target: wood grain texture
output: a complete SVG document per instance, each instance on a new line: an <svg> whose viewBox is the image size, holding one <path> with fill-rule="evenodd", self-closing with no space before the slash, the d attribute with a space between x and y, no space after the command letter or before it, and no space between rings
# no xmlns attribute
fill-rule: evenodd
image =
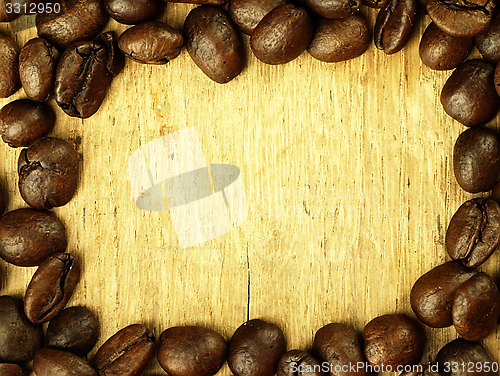
<svg viewBox="0 0 500 376"><path fill-rule="evenodd" d="M447 116L439 103L439 93L450 72L435 72L419 63L418 42L429 19L422 17L409 44L399 53L389 56L371 46L362 57L342 63L320 63L306 53L284 66L266 66L253 56L244 37L249 62L242 74L225 86L212 82L196 67L185 50L166 66L146 66L128 60L124 70L115 80L99 112L87 120L70 119L51 101L58 119L51 135L69 140L80 154L82 171L77 194L68 205L54 210L68 228L69 250L82 261L82 279L68 306L86 305L96 313L102 325L98 346L126 324L145 322L157 336L169 326L197 324L213 328L229 339L236 328L249 318L262 318L282 327L290 348L309 349L315 332L325 324L338 321L353 324L358 330L378 315L400 312L413 316L408 296L413 283L425 272L449 259L444 248L444 236L449 220L460 204L472 196L463 192L454 179L451 162L454 141L465 128ZM196 127L207 163L229 163L241 168L249 209L248 218L241 226L223 236L191 248L179 249L169 212L145 212L136 208L131 197L127 160L133 151L155 138L192 126ZM18 192L16 167L19 150L0 145L0 181L8 190L8 211L25 206ZM0 260L1 293L22 296L35 269L13 267ZM430 361L444 344L457 337L454 328L427 329L427 349L423 362ZM170 4L162 19L180 30L191 5ZM500 358L500 335L497 331L483 341L496 360ZM497 251L481 269L499 280L499 256ZM15 35L20 46L37 34L30 28ZM164 374L155 359L145 376ZM0 101L0 106L25 95L22 89L11 98ZM108 29L122 31L127 28L110 20ZM376 12L365 8L372 27ZM15 27L30 26L31 20L20 20ZM11 34L11 26L2 23L0 30ZM226 364L219 375L231 375ZM498 118L489 124L498 130Z"/></svg>

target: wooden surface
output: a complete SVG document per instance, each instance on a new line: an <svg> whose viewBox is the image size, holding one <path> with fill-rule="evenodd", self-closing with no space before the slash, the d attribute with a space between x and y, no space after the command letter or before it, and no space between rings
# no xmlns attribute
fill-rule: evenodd
<svg viewBox="0 0 500 376"><path fill-rule="evenodd" d="M124 71L114 80L106 99L97 114L85 121L69 118L51 101L58 117L52 135L71 141L82 159L82 172L77 194L68 205L54 210L68 228L69 251L81 259L83 276L68 306L86 305L97 314L102 326L98 346L123 326L138 322L146 323L156 336L170 326L194 324L213 328L229 339L236 328L249 318L262 318L282 327L290 348L309 349L315 332L328 322L348 322L361 331L368 321L382 314L400 312L412 315L408 294L417 277L449 259L444 248L444 237L449 220L461 203L472 196L459 189L452 172L452 150L455 140L465 128L445 114L439 102L439 93L450 72L435 72L419 63L418 43L429 18L419 20L412 39L403 51L388 57L372 45L363 56L351 61L332 64L316 61L306 53L287 65L265 66L252 55L245 36L249 63L241 75L224 86L211 81L196 67L185 50L166 66L149 66L127 61ZM196 127L207 163L230 163L241 169L247 195L248 217L240 227L216 239L191 248L180 249L169 213L139 211L131 198L127 159L134 150L155 138L192 126ZM18 193L16 167L19 151L1 144L0 180L8 189L8 211L26 206ZM9 266L0 260L2 293L22 296L35 269ZM423 362L431 360L445 343L457 337L454 328L426 329L427 347ZM163 19L180 30L191 5L171 4ZM495 331L484 343L497 361L499 357L500 334ZM499 257L497 251L482 268L499 281ZM34 28L16 34L20 46L37 34ZM145 375L164 374L155 359ZM0 101L1 106L24 95L22 89L11 98ZM110 21L108 28L122 32L126 27ZM373 26L376 12L365 9ZM2 24L0 30L11 33L10 25ZM231 375L226 364L219 375ZM19 20L17 27L33 20ZM490 125L497 128L497 118Z"/></svg>

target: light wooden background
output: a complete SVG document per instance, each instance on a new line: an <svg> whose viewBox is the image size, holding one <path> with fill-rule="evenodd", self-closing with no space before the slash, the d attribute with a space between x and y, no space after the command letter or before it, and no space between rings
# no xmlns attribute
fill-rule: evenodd
<svg viewBox="0 0 500 376"><path fill-rule="evenodd" d="M85 121L69 118L51 101L58 118L52 135L71 141L82 159L82 172L77 194L68 205L54 210L68 228L69 250L82 261L82 278L68 306L86 305L96 313L102 325L98 346L123 326L138 322L146 323L157 336L168 327L178 325L201 325L213 328L229 339L236 328L248 319L261 318L281 326L290 348L309 349L316 331L328 322L348 322L361 331L367 322L379 315L398 312L412 314L408 294L417 277L449 259L444 248L444 237L449 220L461 203L472 196L459 189L452 172L452 151L455 140L465 128L445 114L439 102L439 93L450 72L435 72L419 63L418 42L429 19L420 19L411 40L402 52L389 56L371 46L363 56L351 61L332 64L316 61L306 53L284 66L268 66L255 59L248 46L248 37L244 37L249 63L242 74L225 86L212 82L196 67L185 50L166 66L147 66L128 61L124 70L115 80L98 114ZM127 160L132 151L153 139L195 125L208 163L229 163L241 168L250 212L244 224L224 236L190 249L178 249L176 234L168 212L144 212L136 208L131 198ZM0 180L8 189L8 210L26 206L18 194L16 167L19 151L4 144L0 147ZM35 268L13 268L0 260L1 294L23 295ZM426 329L428 340L423 362L431 360L445 343L457 337L454 329ZM170 4L162 19L180 30L191 5ZM496 331L484 342L495 359L500 359L500 334ZM499 279L499 256L497 252L482 269ZM37 34L35 28L17 33L20 46ZM155 359L145 375L164 374ZM126 27L110 20L108 28L122 32ZM22 89L11 98L0 101L1 106L24 95ZM376 11L364 9L373 27ZM12 25L18 28L34 20L23 19ZM226 364L219 375L231 375ZM11 26L3 24L0 30L11 33ZM497 119L490 124L497 129Z"/></svg>

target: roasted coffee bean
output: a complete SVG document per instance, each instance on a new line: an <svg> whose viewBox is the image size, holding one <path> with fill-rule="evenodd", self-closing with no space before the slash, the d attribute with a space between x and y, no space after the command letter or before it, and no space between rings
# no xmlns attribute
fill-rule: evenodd
<svg viewBox="0 0 500 376"><path fill-rule="evenodd" d="M24 308L26 315L31 322L38 324L44 323L51 320L62 311L71 297L80 277L80 265L77 259L67 253L56 253L43 262L38 268L31 280L27 288L24 301Z"/></svg>
<svg viewBox="0 0 500 376"><path fill-rule="evenodd" d="M371 8L383 8L388 4L390 0L362 0L362 4Z"/></svg>
<svg viewBox="0 0 500 376"><path fill-rule="evenodd" d="M36 139L28 148L21 150L18 163L19 189L22 197L26 203L35 208L44 209L50 209L54 207L62 206L69 202L76 192L79 174L79 158L76 152L70 144L62 139L47 137Z"/></svg>
<svg viewBox="0 0 500 376"><path fill-rule="evenodd" d="M332 19L338 19L350 17L358 12L362 4L361 0L304 0L305 5L313 12L322 17Z"/></svg>
<svg viewBox="0 0 500 376"><path fill-rule="evenodd" d="M166 330L160 335L160 344L157 356L159 362L162 368L171 376L208 376L215 375L220 369L224 363L226 358L226 341L219 333L207 328L195 326L186 326L182 327L173 327Z"/></svg>
<svg viewBox="0 0 500 376"><path fill-rule="evenodd" d="M427 13L433 22L442 30L448 34L458 37L469 37L477 35L485 31L491 22L492 14L495 4L493 0L428 0L426 4Z"/></svg>
<svg viewBox="0 0 500 376"><path fill-rule="evenodd" d="M159 0L104 0L105 9L112 18L120 23L132 25L137 24L155 19L162 11L164 6L163 2Z"/></svg>
<svg viewBox="0 0 500 376"><path fill-rule="evenodd" d="M319 60L327 62L337 62L352 59L362 55L366 51L370 44L371 40L371 34L366 19L361 15L356 15L351 17L337 20L321 18L316 21L314 35L307 49L311 56Z"/></svg>
<svg viewBox="0 0 500 376"><path fill-rule="evenodd" d="M347 364L366 364L366 361L359 333L351 326L340 323L331 323L319 329L315 334L312 351L319 361L323 363L328 363L329 372L326 375L333 376L368 376L369 374L365 368L356 368L357 372L352 372L341 367Z"/></svg>
<svg viewBox="0 0 500 376"><path fill-rule="evenodd" d="M253 52L258 59L267 64L285 64L297 58L308 46L312 38L314 28L312 18L304 8L298 7L291 4L285 4L277 7L266 15L256 27L250 39L250 45Z"/></svg>
<svg viewBox="0 0 500 376"><path fill-rule="evenodd" d="M500 11L496 11L491 23L488 28L482 33L478 35L474 38L474 42L475 46L481 54L484 59L494 64L500 63Z"/></svg>
<svg viewBox="0 0 500 376"><path fill-rule="evenodd" d="M494 281L488 274L482 272L475 275L461 285L456 292L452 308L453 323L458 334L466 340L479 342L486 338L496 328L500 313L500 293Z"/></svg>
<svg viewBox="0 0 500 376"><path fill-rule="evenodd" d="M321 365L316 359L306 352L301 350L291 350L284 354L280 360L278 366L277 376L323 376Z"/></svg>
<svg viewBox="0 0 500 376"><path fill-rule="evenodd" d="M35 140L48 134L53 129L54 123L54 112L49 106L43 103L38 103L28 99L19 99L4 106L0 111L0 133L4 142L13 147L24 147L28 146Z"/></svg>
<svg viewBox="0 0 500 376"><path fill-rule="evenodd" d="M494 78L495 66L483 60L473 59L465 62L460 65L447 80L442 90L440 99L444 109L447 114L464 125L471 127L483 124L490 120L495 116L498 109L499 99L495 89Z"/></svg>
<svg viewBox="0 0 500 376"><path fill-rule="evenodd" d="M473 45L473 37L456 37L449 35L444 32L431 22L427 27L421 39L419 47L419 52L421 60L425 65L435 70L446 70L455 68L461 64L468 55Z"/></svg>
<svg viewBox="0 0 500 376"><path fill-rule="evenodd" d="M94 360L94 365L100 374L108 376L137 376L141 374L154 357L155 353L155 346L154 337L150 331L142 324L133 324L119 331L105 342L99 349L96 354Z"/></svg>
<svg viewBox="0 0 500 376"><path fill-rule="evenodd" d="M484 191L488 191L494 186L497 181L500 170L500 139L496 131L489 128L481 127L467 129L459 136L454 146L453 159L453 166L456 179L461 188L468 192L473 193Z"/></svg>
<svg viewBox="0 0 500 376"><path fill-rule="evenodd" d="M0 220L0 257L7 262L11 263L18 266L37 266L54 253L59 252L64 252L67 246L65 226L54 214L46 211L25 208L7 212Z"/></svg>
<svg viewBox="0 0 500 376"><path fill-rule="evenodd" d="M19 366L15 364L11 364L3 363L5 364L0 364L0 375L5 376L29 376L30 372L26 370L24 370Z"/></svg>
<svg viewBox="0 0 500 376"><path fill-rule="evenodd" d="M403 314L390 314L377 317L369 322L365 327L363 333L363 338L365 342L365 347L364 349L366 358L371 365L382 365L396 367L399 365L405 365L418 363L422 357L425 343L424 331L418 326L416 322Z"/></svg>
<svg viewBox="0 0 500 376"><path fill-rule="evenodd" d="M229 367L235 376L273 376L277 371L277 367L280 359L286 351L286 340L280 328L273 324L267 323L258 319L253 319L243 324L235 331L229 343L227 362Z"/></svg>
<svg viewBox="0 0 500 376"><path fill-rule="evenodd" d="M97 373L87 361L72 353L53 349L44 348L40 350L35 354L33 366L36 376L97 376Z"/></svg>
<svg viewBox="0 0 500 376"><path fill-rule="evenodd" d="M378 49L382 50L387 54L393 54L401 50L409 40L415 26L417 10L416 0L391 0L386 6L379 11L374 28L374 39L375 45Z"/></svg>
<svg viewBox="0 0 500 376"><path fill-rule="evenodd" d="M445 244L448 253L453 260L462 260L463 264L469 268L473 268L478 266L485 262L496 249L500 243L500 207L494 200L488 199L477 198L468 201L461 205L450 221L447 231Z"/></svg>
<svg viewBox="0 0 500 376"><path fill-rule="evenodd" d="M99 334L99 323L95 315L86 307L78 306L65 309L49 322L45 338L45 346L51 348L71 352L83 358L96 344Z"/></svg>
<svg viewBox="0 0 500 376"><path fill-rule="evenodd" d="M106 24L109 17L106 11L102 0L60 0L61 10L59 13L54 12L52 13L45 12L37 14L36 19L36 25L38 32L38 36L45 39L58 48L64 50L73 43L78 41L91 40L96 37Z"/></svg>
<svg viewBox="0 0 500 376"><path fill-rule="evenodd" d="M19 57L19 72L22 85L28 98L39 102L48 100L53 92L57 62L60 56L59 51L52 45L42 38L34 38L27 42L21 50Z"/></svg>
<svg viewBox="0 0 500 376"><path fill-rule="evenodd" d="M455 261L451 261L433 268L418 279L413 286L410 295L410 300L411 306L418 319L425 324L431 327L439 328L451 326L453 324L452 313L452 306L456 291L462 284L478 272L464 266L459 262Z"/></svg>
<svg viewBox="0 0 500 376"><path fill-rule="evenodd" d="M255 28L262 19L265 16L276 7L286 3L286 0L229 0L227 12L229 16L239 30L248 35L252 34Z"/></svg>
<svg viewBox="0 0 500 376"><path fill-rule="evenodd" d="M10 37L0 32L0 98L6 98L18 91L21 86L18 69L20 48L18 44Z"/></svg>
<svg viewBox="0 0 500 376"><path fill-rule="evenodd" d="M246 63L246 57L245 52L237 31L228 17L223 10L214 6L206 5L202 5L189 12L184 24L184 31L186 48L193 61L208 77L218 83L227 83L237 76L243 69Z"/></svg>
<svg viewBox="0 0 500 376"><path fill-rule="evenodd" d="M159 22L145 22L126 30L119 38L118 46L125 56L139 63L154 64L165 64L179 55L183 44L183 34L167 24Z"/></svg>
<svg viewBox="0 0 500 376"><path fill-rule="evenodd" d="M28 320L23 310L23 303L21 299L14 298L10 296L5 295L0 297L0 362L17 363L30 361L34 356L36 351L43 347L43 336L42 327L34 324Z"/></svg>

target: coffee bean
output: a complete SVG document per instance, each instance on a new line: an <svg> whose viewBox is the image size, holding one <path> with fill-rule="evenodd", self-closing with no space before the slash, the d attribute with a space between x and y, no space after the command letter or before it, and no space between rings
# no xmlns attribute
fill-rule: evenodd
<svg viewBox="0 0 500 376"><path fill-rule="evenodd" d="M453 166L456 179L461 188L468 192L473 193L484 191L488 191L494 186L497 181L500 170L500 139L496 131L488 128L479 127L467 129L459 136L454 146L453 159Z"/></svg>
<svg viewBox="0 0 500 376"><path fill-rule="evenodd" d="M19 189L22 197L26 203L35 208L46 209L62 206L69 202L76 192L79 174L79 158L76 152L70 144L62 139L47 137L36 139L28 148L22 150L19 157L18 167L19 181Z"/></svg>
<svg viewBox="0 0 500 376"><path fill-rule="evenodd" d="M235 28L226 14L223 10L214 6L206 5L202 5L190 11L184 23L184 31L186 48L193 61L208 77L218 83L227 83L237 76L243 69L246 63L246 57L241 40Z"/></svg>
<svg viewBox="0 0 500 376"><path fill-rule="evenodd" d="M7 98L19 90L21 86L18 69L20 48L18 44L10 37L0 32L0 98Z"/></svg>
<svg viewBox="0 0 500 376"><path fill-rule="evenodd" d="M33 365L34 371L37 376L97 376L97 373L87 361L72 353L53 349L44 348L38 351L35 355Z"/></svg>
<svg viewBox="0 0 500 376"><path fill-rule="evenodd" d="M0 257L7 262L11 263L18 266L37 266L54 253L59 252L64 252L67 246L65 226L54 214L46 211L25 208L7 212L0 220Z"/></svg>
<svg viewBox="0 0 500 376"><path fill-rule="evenodd" d="M478 35L474 38L474 42L475 46L481 54L484 59L494 64L500 63L500 12L496 11L494 16L489 27L485 31Z"/></svg>
<svg viewBox="0 0 500 376"><path fill-rule="evenodd" d="M88 308L82 306L78 306L65 309L49 322L45 338L45 346L51 348L71 352L83 358L96 344L99 334L99 323L96 317Z"/></svg>
<svg viewBox="0 0 500 376"><path fill-rule="evenodd" d="M410 295L410 300L411 306L418 319L425 324L431 327L439 328L451 326L453 324L452 313L452 306L456 291L462 284L478 272L464 266L459 262L455 261L451 261L433 268L418 279L413 286Z"/></svg>
<svg viewBox="0 0 500 376"><path fill-rule="evenodd" d="M286 340L280 328L273 324L267 323L259 319L255 319L246 322L237 329L229 342L227 363L229 367L235 376L273 376L277 371L278 364L280 359L286 351Z"/></svg>
<svg viewBox="0 0 500 376"><path fill-rule="evenodd" d="M298 7L291 4L285 4L277 7L267 14L256 27L250 39L250 45L253 52L258 59L267 64L285 64L297 58L308 46L312 38L314 28L312 18L304 8Z"/></svg>
<svg viewBox="0 0 500 376"><path fill-rule="evenodd" d="M306 352L301 350L290 350L282 356L278 365L278 369L277 376L323 376L320 362Z"/></svg>
<svg viewBox="0 0 500 376"><path fill-rule="evenodd" d="M265 16L276 7L286 3L284 0L229 0L228 5L228 14L238 29L247 35L251 35L258 24L262 19Z"/></svg>
<svg viewBox="0 0 500 376"><path fill-rule="evenodd" d="M54 123L54 112L49 106L43 103L38 103L28 99L19 99L4 106L0 111L0 133L4 142L13 148L28 146L35 140L48 134L53 129Z"/></svg>
<svg viewBox="0 0 500 376"><path fill-rule="evenodd" d="M29 376L30 372L26 370L23 370L22 368L15 364L11 364L3 363L5 364L0 364L0 375L5 376Z"/></svg>
<svg viewBox="0 0 500 376"><path fill-rule="evenodd" d="M62 311L71 297L80 277L80 264L73 256L67 253L56 253L44 261L38 268L31 280L27 288L24 301L24 308L26 315L31 322L38 324L44 323L51 320Z"/></svg>
<svg viewBox="0 0 500 376"><path fill-rule="evenodd" d="M116 77L121 71L124 67L125 62L125 58L123 54L118 47L118 42L112 31L109 31L104 33L99 36L100 41L103 43L107 50L107 56L106 67L108 71L112 77Z"/></svg>
<svg viewBox="0 0 500 376"><path fill-rule="evenodd" d="M17 363L30 361L34 356L36 351L43 347L43 336L42 327L34 324L28 320L23 310L23 303L21 299L14 298L10 296L5 295L0 297L0 362Z"/></svg>
<svg viewBox="0 0 500 376"><path fill-rule="evenodd" d="M419 47L419 54L422 62L431 69L438 70L446 70L455 68L461 64L468 55L473 45L473 37L456 37L449 35L444 32L431 22L427 27L421 39Z"/></svg>
<svg viewBox="0 0 500 376"><path fill-rule="evenodd" d="M59 51L53 46L45 40L41 38L35 38L28 41L20 51L19 60L19 72L21 82L26 94L30 99L41 102L49 99L53 91L57 62L60 56Z"/></svg>
<svg viewBox="0 0 500 376"><path fill-rule="evenodd" d="M307 49L311 56L319 60L327 62L337 62L352 59L362 55L366 51L370 44L371 40L371 34L366 19L361 15L356 15L351 17L337 20L321 18L316 21L314 35Z"/></svg>
<svg viewBox="0 0 500 376"><path fill-rule="evenodd" d="M332 19L338 19L350 17L358 12L362 4L361 0L304 0L305 5L313 12L321 17Z"/></svg>
<svg viewBox="0 0 500 376"><path fill-rule="evenodd" d="M351 326L340 323L331 323L319 329L315 334L312 351L319 361L323 363L328 363L329 370L327 375L332 376L367 376L369 375L364 368L358 368L356 372L342 370L342 367L347 364L353 364L366 363L366 359L363 350L363 346L361 342L359 333Z"/></svg>
<svg viewBox="0 0 500 376"><path fill-rule="evenodd" d="M423 354L425 342L424 332L413 320L402 314L390 314L377 317L369 322L365 327L363 333L363 338L365 342L365 347L364 349L366 358L371 365L382 365L396 367L400 365L414 364L419 362Z"/></svg>
<svg viewBox="0 0 500 376"><path fill-rule="evenodd" d="M155 346L154 337L144 325L140 324L133 324L119 331L105 342L99 349L96 354L93 362L100 375L113 376L137 376L141 374L154 357L155 353Z"/></svg>
<svg viewBox="0 0 500 376"><path fill-rule="evenodd" d="M371 8L383 8L388 4L390 0L362 0L362 4Z"/></svg>
<svg viewBox="0 0 500 376"><path fill-rule="evenodd" d="M164 3L159 0L104 0L105 9L112 18L120 23L132 25L137 24L155 19L162 11L164 7Z"/></svg>
<svg viewBox="0 0 500 376"><path fill-rule="evenodd" d="M214 375L219 371L226 359L226 341L220 334L208 328L193 326L186 326L182 327L173 327L166 330L160 335L160 344L157 357L162 368L171 376L209 376Z"/></svg>
<svg viewBox="0 0 500 376"><path fill-rule="evenodd" d="M125 56L139 63L154 64L165 64L179 55L183 44L183 34L167 24L158 22L145 22L126 30L119 38L118 46Z"/></svg>

